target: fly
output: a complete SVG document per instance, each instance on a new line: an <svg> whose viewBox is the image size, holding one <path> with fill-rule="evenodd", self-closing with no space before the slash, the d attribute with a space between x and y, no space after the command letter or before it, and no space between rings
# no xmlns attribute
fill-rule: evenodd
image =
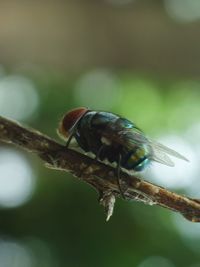
<svg viewBox="0 0 200 267"><path fill-rule="evenodd" d="M169 156L171 156L187 161L189 160L177 152L161 144L146 137L143 131L132 122L113 113L109 112L91 110L84 107L79 108L75 109L68 112L64 115L59 124L58 130L58 134L67 141L66 147L68 147L73 137L75 138L79 146L86 152L92 152L95 156L96 160L100 160L102 161L106 159L111 163L116 162L117 164L117 175L119 188L122 195L124 197L120 184L120 172L121 168L128 170L139 171L143 170L153 161L172 167L175 165Z"/></svg>

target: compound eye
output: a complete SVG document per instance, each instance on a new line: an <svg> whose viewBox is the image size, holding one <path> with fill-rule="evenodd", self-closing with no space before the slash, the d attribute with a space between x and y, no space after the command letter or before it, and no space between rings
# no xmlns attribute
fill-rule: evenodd
<svg viewBox="0 0 200 267"><path fill-rule="evenodd" d="M74 128L74 127L78 122L84 115L88 110L87 108L79 108L72 110L65 114L61 120L59 124L58 131L59 136L60 136L65 139L69 137L72 132L72 131Z"/></svg>

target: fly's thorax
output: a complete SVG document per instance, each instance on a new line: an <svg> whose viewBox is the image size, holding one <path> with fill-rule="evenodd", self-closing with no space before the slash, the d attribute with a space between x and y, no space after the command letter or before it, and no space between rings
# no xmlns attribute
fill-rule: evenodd
<svg viewBox="0 0 200 267"><path fill-rule="evenodd" d="M91 128L92 126L93 130L99 131L106 131L107 133L107 125L115 125L115 123L119 117L116 115L112 113L104 112L97 112L95 113L91 120Z"/></svg>
<svg viewBox="0 0 200 267"><path fill-rule="evenodd" d="M86 151L90 151L94 153L95 154L97 154L102 145L101 139L101 135L98 134L98 128L93 125L93 121L96 116L99 113L95 111L90 111L85 114L85 115L80 121L80 122L77 128L77 133L76 137L77 141L81 147L83 149Z"/></svg>
<svg viewBox="0 0 200 267"><path fill-rule="evenodd" d="M107 129L107 125L112 122L116 121L117 116L111 113L103 112L89 111L82 120L81 123L80 127L83 134L84 134L86 139L88 139L88 143L89 143L93 146L111 145L111 138L109 138Z"/></svg>
<svg viewBox="0 0 200 267"><path fill-rule="evenodd" d="M131 129L135 127L136 127L134 123L130 121L125 118L118 117L117 122L118 125L123 128L127 129Z"/></svg>

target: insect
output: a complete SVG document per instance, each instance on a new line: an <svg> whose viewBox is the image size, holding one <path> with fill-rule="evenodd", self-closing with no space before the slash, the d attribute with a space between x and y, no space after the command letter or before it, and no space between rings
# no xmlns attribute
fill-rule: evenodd
<svg viewBox="0 0 200 267"><path fill-rule="evenodd" d="M58 129L58 133L62 138L67 139L66 147L68 147L73 137L75 138L79 146L86 152L92 152L95 156L96 160L103 160L107 159L110 163L117 162L117 175L120 192L123 194L120 184L120 171L122 167L127 170L140 171L144 170L152 161L155 161L168 166L174 166L173 162L168 155L176 157L183 160L188 161L186 158L177 152L165 146L146 137L142 130L137 127L134 123L111 112L95 111L84 107L80 107L66 113L60 121Z"/></svg>

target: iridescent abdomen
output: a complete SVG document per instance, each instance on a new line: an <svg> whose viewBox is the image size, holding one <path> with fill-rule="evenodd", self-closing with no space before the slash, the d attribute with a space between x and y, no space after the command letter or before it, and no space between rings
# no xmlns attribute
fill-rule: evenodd
<svg viewBox="0 0 200 267"><path fill-rule="evenodd" d="M150 160L148 156L148 153L144 147L138 147L134 150L130 151L123 155L121 164L125 169L130 170L141 171L147 167L150 162Z"/></svg>

